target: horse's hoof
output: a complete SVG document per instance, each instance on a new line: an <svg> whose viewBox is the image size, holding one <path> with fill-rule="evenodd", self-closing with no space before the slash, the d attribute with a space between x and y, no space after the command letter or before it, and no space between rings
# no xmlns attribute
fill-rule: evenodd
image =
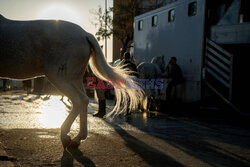
<svg viewBox="0 0 250 167"><path fill-rule="evenodd" d="M66 135L68 136L61 137L61 141L64 148L65 150L70 144L71 146L72 141L70 137L71 136Z"/></svg>

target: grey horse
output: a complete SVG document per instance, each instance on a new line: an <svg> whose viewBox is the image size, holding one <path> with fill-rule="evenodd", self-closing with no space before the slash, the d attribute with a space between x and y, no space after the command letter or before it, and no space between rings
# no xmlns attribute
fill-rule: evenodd
<svg viewBox="0 0 250 167"><path fill-rule="evenodd" d="M155 57L150 61L152 62L141 62L137 67L137 69L140 75L140 78L150 79L157 78L161 77L162 72L164 71L165 65L164 56L158 56L160 57Z"/></svg>
<svg viewBox="0 0 250 167"><path fill-rule="evenodd" d="M144 79L157 79L162 77L162 73L164 73L165 65L164 56L157 56L159 57L155 57L150 61L152 62L143 62L138 65L137 68L139 74L139 78ZM160 93L160 91L155 89L146 89L145 91L148 98L148 104L150 108L150 103L152 103L152 101L151 99L155 100L158 96Z"/></svg>
<svg viewBox="0 0 250 167"><path fill-rule="evenodd" d="M128 108L132 110L137 108L138 104L143 100L143 91L134 89L126 89L126 80L130 79L129 72L119 67L112 67L106 62L101 49L97 41L93 35L87 32L77 25L69 22L58 20L44 20L20 21L10 20L0 15L0 78L18 79L23 80L45 75L53 85L70 99L73 105L73 109L61 126L61 140L64 148L69 147L79 147L80 141L86 139L87 135L87 108L89 101L84 88L82 81L88 62L94 74L99 78L112 83L115 88L117 103L112 112L116 114L124 111ZM71 140L68 134L72 124L79 113L80 117L80 133ZM125 82L119 82L118 87L116 80L121 80Z"/></svg>

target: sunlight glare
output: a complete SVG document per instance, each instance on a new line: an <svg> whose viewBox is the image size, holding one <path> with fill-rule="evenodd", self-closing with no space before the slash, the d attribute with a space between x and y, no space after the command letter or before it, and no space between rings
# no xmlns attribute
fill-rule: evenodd
<svg viewBox="0 0 250 167"><path fill-rule="evenodd" d="M68 114L66 107L60 100L61 97L59 96L51 96L49 100L46 101L46 104L40 106L39 111L37 112L41 112L41 113L38 118L43 128L60 128L63 122L66 118Z"/></svg>
<svg viewBox="0 0 250 167"><path fill-rule="evenodd" d="M72 22L79 25L81 24L81 21L79 17L79 14L69 6L62 4L55 4L46 8L39 14L38 19L43 19L47 20L50 19L59 20L63 20L67 21Z"/></svg>

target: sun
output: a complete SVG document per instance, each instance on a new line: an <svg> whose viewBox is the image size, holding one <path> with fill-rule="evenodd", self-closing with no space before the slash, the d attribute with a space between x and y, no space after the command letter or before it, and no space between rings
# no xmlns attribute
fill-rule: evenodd
<svg viewBox="0 0 250 167"><path fill-rule="evenodd" d="M69 6L62 4L53 4L55 5L51 5L45 8L39 13L38 18L40 19L51 20L49 19L58 20L63 20L67 21L72 22L79 25L81 24L81 21L79 16L75 10Z"/></svg>

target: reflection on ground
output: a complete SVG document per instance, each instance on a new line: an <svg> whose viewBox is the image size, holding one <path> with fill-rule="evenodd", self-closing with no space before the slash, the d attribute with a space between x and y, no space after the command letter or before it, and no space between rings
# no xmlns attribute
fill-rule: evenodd
<svg viewBox="0 0 250 167"><path fill-rule="evenodd" d="M0 119L0 124L2 128L8 129L23 128L21 129L30 128L59 128L67 116L69 111L66 105L60 101L61 96L42 96L40 97L36 95L2 95L0 98L1 103L0 106L0 116L5 119ZM72 127L74 129L78 126L75 122ZM67 99L65 103L68 103Z"/></svg>
<svg viewBox="0 0 250 167"><path fill-rule="evenodd" d="M192 121L174 117L150 117L146 114L134 113L127 119L119 116L112 120L96 118L92 116L98 105L94 99L90 99L90 103L88 107L88 140L83 141L80 150L85 154L82 160L86 161L91 165L93 161L100 166L112 166L112 164L108 165L100 165L104 162L109 163L111 157L116 162L128 164L128 160L124 161L120 161L121 157L129 157L130 164L133 164L136 158L138 164L143 162L149 166L160 166L163 164L169 164L165 166L249 166L250 162L250 132L248 128L222 124L219 122L205 123ZM69 113L71 106L66 97L62 103L61 96L42 96L20 94L16 95L0 95L0 128L9 130L0 131L0 137L9 150L18 157L24 157L22 162L26 163L29 156L37 156L37 161L40 162L41 154L48 154L46 159L54 159L56 162L61 155L61 153L57 146L61 145L59 136L61 130L53 128L59 128ZM79 119L77 118L72 127L73 135L78 132ZM107 111L112 110L113 101L107 101ZM65 152L60 162L68 157ZM105 161L98 159L102 156ZM37 151L33 151L35 145ZM23 152L19 153L21 149Z"/></svg>
<svg viewBox="0 0 250 167"><path fill-rule="evenodd" d="M71 105L66 96L62 101L60 96L54 96L56 95L48 96L40 96L32 94L28 95L21 94L23 95L0 95L0 115L1 117L0 122L1 128L6 129L38 129L43 128L47 129L54 128L60 128L63 122L66 118L70 111ZM88 107L88 130L98 133L107 134L111 132L109 131L114 131L114 127L110 126L107 122L102 119L96 118L91 115L97 110L98 105L96 101L92 98ZM113 122L118 124L122 127L128 130L139 131L136 127L130 125L130 123L134 121L125 122L123 117L117 117ZM139 126L144 126L147 124L146 117L144 117L143 121L138 121L137 117L138 116L134 115L135 122L139 123ZM79 129L79 119L78 116L71 129L75 131ZM113 101L107 101L107 112L111 111L113 105Z"/></svg>

